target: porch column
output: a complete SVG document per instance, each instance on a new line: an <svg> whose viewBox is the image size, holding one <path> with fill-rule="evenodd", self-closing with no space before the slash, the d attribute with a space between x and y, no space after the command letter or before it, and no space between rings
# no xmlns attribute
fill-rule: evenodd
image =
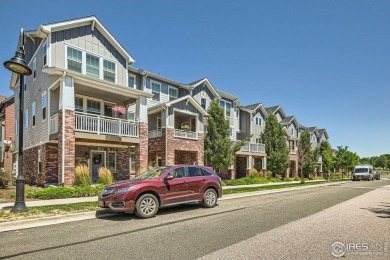
<svg viewBox="0 0 390 260"><path fill-rule="evenodd" d="M74 94L74 78L66 76L61 80L60 85L59 110L58 117L58 164L58 183L61 185L69 186L73 185L74 178L75 162L75 117Z"/></svg>
<svg viewBox="0 0 390 260"><path fill-rule="evenodd" d="M139 138L140 144L139 142L138 148L136 152L136 176L148 169L148 122L147 105L147 101L146 97L140 96L136 103L136 111L138 116L139 122Z"/></svg>
<svg viewBox="0 0 390 260"><path fill-rule="evenodd" d="M252 155L249 155L247 158L247 169L251 169L253 166L253 159Z"/></svg>

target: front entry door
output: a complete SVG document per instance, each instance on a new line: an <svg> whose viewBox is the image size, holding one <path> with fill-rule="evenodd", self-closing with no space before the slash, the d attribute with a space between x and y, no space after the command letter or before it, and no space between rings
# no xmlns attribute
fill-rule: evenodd
<svg viewBox="0 0 390 260"><path fill-rule="evenodd" d="M91 155L92 161L91 159L92 169L92 178L94 182L98 180L99 178L98 169L101 167L105 166L105 152L96 151L92 151L92 157Z"/></svg>

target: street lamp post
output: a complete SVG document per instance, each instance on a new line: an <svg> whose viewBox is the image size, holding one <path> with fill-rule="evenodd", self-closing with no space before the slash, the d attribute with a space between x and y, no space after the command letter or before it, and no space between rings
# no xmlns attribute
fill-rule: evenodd
<svg viewBox="0 0 390 260"><path fill-rule="evenodd" d="M29 211L25 203L24 195L25 187L25 180L22 169L23 165L23 122L24 112L23 114L24 106L24 90L23 86L24 82L24 77L32 74L31 70L28 66L25 60L24 45L24 34L23 29L21 29L20 36L19 49L16 53L14 57L10 60L3 63L6 68L11 71L19 75L19 112L18 151L18 171L16 181L16 200L11 212L17 213Z"/></svg>

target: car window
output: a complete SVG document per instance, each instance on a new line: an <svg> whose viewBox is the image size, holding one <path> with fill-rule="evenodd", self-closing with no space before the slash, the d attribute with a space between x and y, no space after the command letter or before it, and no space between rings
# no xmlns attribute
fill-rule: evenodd
<svg viewBox="0 0 390 260"><path fill-rule="evenodd" d="M206 170L205 169L201 169L202 175L205 176L211 176L212 174Z"/></svg>
<svg viewBox="0 0 390 260"><path fill-rule="evenodd" d="M189 178L190 177L195 177L202 176L202 172L201 174L200 168L194 167L188 167Z"/></svg>
<svg viewBox="0 0 390 260"><path fill-rule="evenodd" d="M173 178L182 178L186 177L185 172L185 168L183 167L178 167L180 168L176 168L171 171L166 175L169 176L173 176Z"/></svg>

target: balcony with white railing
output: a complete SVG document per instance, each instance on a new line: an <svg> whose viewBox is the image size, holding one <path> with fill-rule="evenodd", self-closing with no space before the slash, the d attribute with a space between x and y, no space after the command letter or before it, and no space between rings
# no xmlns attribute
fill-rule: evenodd
<svg viewBox="0 0 390 260"><path fill-rule="evenodd" d="M111 135L123 137L128 137L139 138L139 126L138 122L129 120L109 117L98 115L90 114L86 113L76 112L75 131L80 132L91 133L96 134Z"/></svg>
<svg viewBox="0 0 390 260"><path fill-rule="evenodd" d="M98 115L90 114L86 113L76 112L75 119L75 131L78 132L89 133L103 135L110 135L115 136L124 137L139 138L139 123L135 121L126 120L126 119L115 118ZM50 118L50 133L52 134L58 132L58 113Z"/></svg>
<svg viewBox="0 0 390 260"><path fill-rule="evenodd" d="M197 140L198 138L198 134L199 133L190 131L178 129L174 129L174 137L179 138L183 138Z"/></svg>
<svg viewBox="0 0 390 260"><path fill-rule="evenodd" d="M265 154L265 145L260 143L249 143L249 142L247 143L241 147L239 151L242 152L257 153L261 153Z"/></svg>
<svg viewBox="0 0 390 260"><path fill-rule="evenodd" d="M159 130L153 130L148 132L148 137L151 138L155 138L162 137L162 133L161 129Z"/></svg>

